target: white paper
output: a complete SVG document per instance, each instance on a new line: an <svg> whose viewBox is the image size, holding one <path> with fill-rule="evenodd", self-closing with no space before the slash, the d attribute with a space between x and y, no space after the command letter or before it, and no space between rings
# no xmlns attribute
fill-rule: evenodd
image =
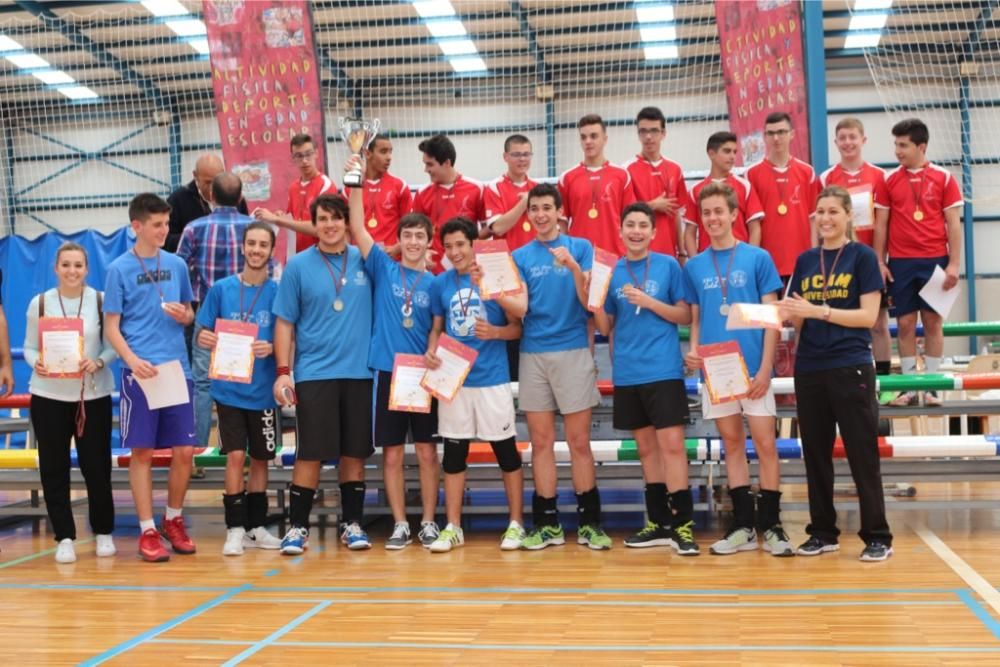
<svg viewBox="0 0 1000 667"><path fill-rule="evenodd" d="M154 378L146 379L136 378L146 398L149 409L157 409L190 403L188 387L180 361L175 360L156 366L157 374Z"/></svg>
<svg viewBox="0 0 1000 667"><path fill-rule="evenodd" d="M713 356L703 357L703 367L707 382L716 396L722 398L745 395L749 390L745 368L741 355L737 353L731 353Z"/></svg>
<svg viewBox="0 0 1000 667"><path fill-rule="evenodd" d="M507 294L518 292L522 288L520 279L515 270L509 253L489 252L476 255L476 261L483 273L482 282L482 288L486 294L493 295L501 292Z"/></svg>
<svg viewBox="0 0 1000 667"><path fill-rule="evenodd" d="M602 263L598 262L594 262L591 269L589 290L588 293L588 309L593 310L602 307L607 296L608 287L612 278L613 268Z"/></svg>
<svg viewBox="0 0 1000 667"><path fill-rule="evenodd" d="M252 362L254 337L230 332L219 332L215 349L213 370L215 375L223 375L232 377L249 379L252 374Z"/></svg>
<svg viewBox="0 0 1000 667"><path fill-rule="evenodd" d="M736 303L730 308L726 323L726 330L771 328L782 329L782 321L776 304Z"/></svg>
<svg viewBox="0 0 1000 667"><path fill-rule="evenodd" d="M442 364L436 369L427 369L424 378L424 383L431 388L441 397L450 402L454 398L466 377L471 365L468 360L448 350L442 346L438 346L435 353Z"/></svg>
<svg viewBox="0 0 1000 667"><path fill-rule="evenodd" d="M51 330L42 332L42 356L44 360L47 372L55 374L74 374L80 372L81 357L80 352L80 333L74 330L62 331L55 331Z"/></svg>
<svg viewBox="0 0 1000 667"><path fill-rule="evenodd" d="M946 320L959 294L958 285L949 290L943 290L943 284L946 278L946 272L939 266L935 266L934 273L919 293L919 296L939 314Z"/></svg>
<svg viewBox="0 0 1000 667"><path fill-rule="evenodd" d="M400 365L395 367L395 372L392 378L392 392L390 398L390 405L420 409L430 409L433 397L420 384L427 370L426 368L417 366Z"/></svg>
<svg viewBox="0 0 1000 667"><path fill-rule="evenodd" d="M870 189L865 189L864 191L852 192L851 197L853 217L853 225L855 230L872 228L874 224L872 213L872 193Z"/></svg>

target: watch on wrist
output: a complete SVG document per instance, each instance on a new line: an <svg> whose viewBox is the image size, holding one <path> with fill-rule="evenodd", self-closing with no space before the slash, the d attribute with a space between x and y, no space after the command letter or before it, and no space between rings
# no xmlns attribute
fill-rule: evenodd
<svg viewBox="0 0 1000 667"><path fill-rule="evenodd" d="M98 369L100 370L104 369L106 365L103 359L99 358L98 358L95 363Z"/></svg>

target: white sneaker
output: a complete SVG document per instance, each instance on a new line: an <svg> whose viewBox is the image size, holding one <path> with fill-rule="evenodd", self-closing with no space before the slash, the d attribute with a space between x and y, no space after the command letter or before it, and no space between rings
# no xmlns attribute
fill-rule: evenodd
<svg viewBox="0 0 1000 667"><path fill-rule="evenodd" d="M75 562L77 560L74 547L74 541L69 538L59 541L55 554L55 559L57 563L66 564Z"/></svg>
<svg viewBox="0 0 1000 667"><path fill-rule="evenodd" d="M518 550L526 536L525 529L516 521L511 521L503 535L500 547L503 550Z"/></svg>
<svg viewBox="0 0 1000 667"><path fill-rule="evenodd" d="M244 551L243 540L244 542L245 529L240 527L227 529L227 536L222 551L224 556L236 556L243 555Z"/></svg>
<svg viewBox="0 0 1000 667"><path fill-rule="evenodd" d="M117 551L111 534L103 535L99 533L96 537L96 557L111 557L115 556Z"/></svg>
<svg viewBox="0 0 1000 667"><path fill-rule="evenodd" d="M243 538L243 548L258 548L268 550L277 550L281 548L281 539L271 534L262 526L258 526L246 532Z"/></svg>
<svg viewBox="0 0 1000 667"><path fill-rule="evenodd" d="M440 533L437 539L428 547L431 552L440 553L449 552L454 548L464 545L464 534L461 528L449 523Z"/></svg>

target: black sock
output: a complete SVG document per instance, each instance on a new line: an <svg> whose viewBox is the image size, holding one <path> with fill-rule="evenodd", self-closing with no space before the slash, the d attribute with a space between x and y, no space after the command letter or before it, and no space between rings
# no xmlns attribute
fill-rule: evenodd
<svg viewBox="0 0 1000 667"><path fill-rule="evenodd" d="M755 525L754 518L754 513L755 505L753 492L749 485L739 487L731 488L729 492L732 502L733 508L733 528L742 528L753 529Z"/></svg>
<svg viewBox="0 0 1000 667"><path fill-rule="evenodd" d="M227 528L237 528L244 527L246 523L247 512L246 501L246 495L243 491L235 494L224 494L223 498L224 502L225 520Z"/></svg>
<svg viewBox="0 0 1000 667"><path fill-rule="evenodd" d="M342 510L343 514L342 519L344 524L356 523L361 524L363 516L363 509L366 486L365 482L361 481L341 482L339 486L340 490Z"/></svg>
<svg viewBox="0 0 1000 667"><path fill-rule="evenodd" d="M266 492L251 492L246 494L247 502L247 522L246 526L248 530L262 526L267 522L268 502Z"/></svg>
<svg viewBox="0 0 1000 667"><path fill-rule="evenodd" d="M600 496L597 486L583 493L576 494L578 507L579 525L587 525L596 527L600 526L601 514Z"/></svg>
<svg viewBox="0 0 1000 667"><path fill-rule="evenodd" d="M891 374L891 360L884 361L876 361L875 363L876 375L887 375Z"/></svg>
<svg viewBox="0 0 1000 667"><path fill-rule="evenodd" d="M660 526L667 527L670 523L669 517L667 488L664 483L647 483L644 490L645 502L648 520Z"/></svg>
<svg viewBox="0 0 1000 667"><path fill-rule="evenodd" d="M761 489L758 499L758 527L762 532L780 525L780 503L781 491Z"/></svg>
<svg viewBox="0 0 1000 667"><path fill-rule="evenodd" d="M289 493L290 498L289 505L289 516L292 527L309 528L309 517L311 513L313 500L316 490L292 484Z"/></svg>
<svg viewBox="0 0 1000 667"><path fill-rule="evenodd" d="M693 497L689 488L670 493L669 496L671 507L674 513L671 523L672 527L679 527L693 520Z"/></svg>
<svg viewBox="0 0 1000 667"><path fill-rule="evenodd" d="M558 518L557 497L546 498L534 493L532 500L533 526L537 528L545 526L558 526L559 522Z"/></svg>

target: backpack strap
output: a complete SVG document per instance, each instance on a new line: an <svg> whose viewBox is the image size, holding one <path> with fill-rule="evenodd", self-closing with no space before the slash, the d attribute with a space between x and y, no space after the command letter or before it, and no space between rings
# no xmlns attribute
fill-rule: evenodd
<svg viewBox="0 0 1000 667"><path fill-rule="evenodd" d="M103 346L104 336L103 302L103 292L95 290L96 292L98 316L99 320L100 340Z"/></svg>

